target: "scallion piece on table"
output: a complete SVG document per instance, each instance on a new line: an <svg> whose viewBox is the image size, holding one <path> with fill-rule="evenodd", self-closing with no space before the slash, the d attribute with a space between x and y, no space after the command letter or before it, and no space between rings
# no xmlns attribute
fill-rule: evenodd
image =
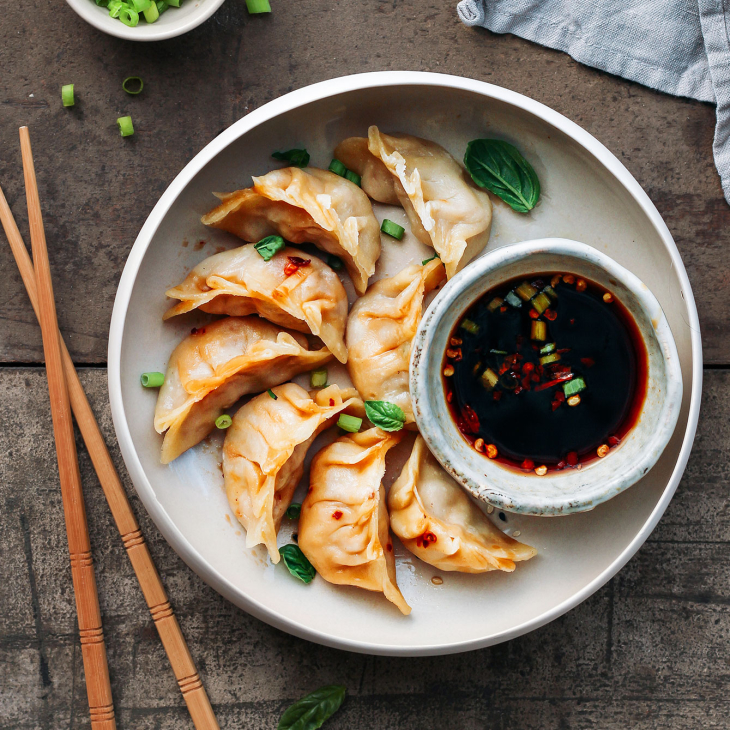
<svg viewBox="0 0 730 730"><path fill-rule="evenodd" d="M546 355L555 351L556 347L556 343L552 342L543 346L540 350L540 355Z"/></svg>
<svg viewBox="0 0 730 730"><path fill-rule="evenodd" d="M164 383L165 377L163 373L159 372L149 372L141 374L140 381L143 387L148 388L156 388L161 387Z"/></svg>
<svg viewBox="0 0 730 730"><path fill-rule="evenodd" d="M165 0L156 0L157 10L158 8L158 13L161 14L165 12L169 7L169 3Z"/></svg>
<svg viewBox="0 0 730 730"><path fill-rule="evenodd" d="M126 5L124 5L120 10L118 16L120 21L129 27L136 27L139 22L139 14L132 8Z"/></svg>
<svg viewBox="0 0 730 730"><path fill-rule="evenodd" d="M384 219L381 226L381 231L386 234L398 240L402 240L405 232L405 228L388 219Z"/></svg>
<svg viewBox="0 0 730 730"><path fill-rule="evenodd" d="M504 304L504 300L500 297L496 297L491 300L487 307L487 309L490 313L495 311Z"/></svg>
<svg viewBox="0 0 730 730"><path fill-rule="evenodd" d="M143 80L139 77L135 76L131 76L124 79L122 86L123 90L127 93L131 95L136 95L142 92L143 88ZM166 0L161 0L164 2Z"/></svg>
<svg viewBox="0 0 730 730"><path fill-rule="evenodd" d="M337 270L341 270L344 265L340 258L332 254L327 254L326 261L327 265L329 265L332 269Z"/></svg>
<svg viewBox="0 0 730 730"><path fill-rule="evenodd" d="M569 397L578 393L586 389L586 385L584 379L581 377L575 377L575 378L563 384L563 389L565 397Z"/></svg>
<svg viewBox="0 0 730 730"><path fill-rule="evenodd" d="M151 2L149 7L145 10L143 12L145 19L148 23L154 23L159 17L159 12L157 7L156 2Z"/></svg>
<svg viewBox="0 0 730 730"><path fill-rule="evenodd" d="M561 357L559 353L554 352L547 355L540 357L539 361L540 365L544 366L560 361Z"/></svg>
<svg viewBox="0 0 730 730"><path fill-rule="evenodd" d="M532 305L539 314L541 314L550 307L551 301L547 294L540 292L530 301Z"/></svg>
<svg viewBox="0 0 730 730"><path fill-rule="evenodd" d="M70 107L74 106L75 102L74 95L74 84L68 84L62 86L62 102L64 107Z"/></svg>
<svg viewBox="0 0 730 730"><path fill-rule="evenodd" d="M131 116L125 116L117 119L117 123L122 137L126 137L134 135L134 129ZM122 17L121 12L120 14L120 20ZM122 13L125 11L123 9Z"/></svg>
<svg viewBox="0 0 730 730"><path fill-rule="evenodd" d="M270 13L271 11L269 0L246 0L246 5L249 13L252 14Z"/></svg>
<svg viewBox="0 0 730 730"><path fill-rule="evenodd" d="M232 417L226 414L224 414L220 416L215 420L215 425L217 429L224 430L228 428L232 425Z"/></svg>
<svg viewBox="0 0 730 730"><path fill-rule="evenodd" d="M310 372L310 386L313 388L322 388L326 386L328 377L328 373L326 367L321 369L315 370Z"/></svg>
<svg viewBox="0 0 730 730"><path fill-rule="evenodd" d="M270 397L275 400L278 400L278 396L270 389L268 389L267 392Z"/></svg>
<svg viewBox="0 0 730 730"><path fill-rule="evenodd" d="M359 187L361 186L361 176L354 172L348 169L345 173L344 177L351 182Z"/></svg>
<svg viewBox="0 0 730 730"><path fill-rule="evenodd" d="M522 302L518 296L514 292L510 291L505 297L505 302L511 306L515 308L519 308L522 306Z"/></svg>
<svg viewBox="0 0 730 730"><path fill-rule="evenodd" d="M484 386L487 390L493 390L493 389L499 381L499 377L491 368L487 368L481 376L482 382Z"/></svg>
<svg viewBox="0 0 730 730"><path fill-rule="evenodd" d="M549 296L552 300L556 300L558 299L558 295L555 289L550 285L544 287L543 292Z"/></svg>
<svg viewBox="0 0 730 730"><path fill-rule="evenodd" d="M479 325L472 321L473 320L465 319L460 324L461 328L472 334L478 334L479 330Z"/></svg>
<svg viewBox="0 0 730 730"><path fill-rule="evenodd" d="M362 425L362 419L357 417L345 414L341 414L337 422L337 426L343 430L348 432L355 433L359 431Z"/></svg>
<svg viewBox="0 0 730 730"><path fill-rule="evenodd" d="M125 7L125 3L120 0L110 0L108 7L110 17L114 18L118 18L120 11Z"/></svg>
<svg viewBox="0 0 730 730"><path fill-rule="evenodd" d="M280 236L272 235L264 238L253 246L265 261L269 261L276 253L285 247L285 240Z"/></svg>
<svg viewBox="0 0 730 730"><path fill-rule="evenodd" d="M333 159L330 164L328 170L342 177L344 177L347 171L346 166L340 161L336 159Z"/></svg>
<svg viewBox="0 0 730 730"><path fill-rule="evenodd" d="M523 301L527 302L538 293L537 289L530 284L526 281L524 281L515 290L517 294Z"/></svg>
<svg viewBox="0 0 730 730"><path fill-rule="evenodd" d="M533 320L531 324L531 340L536 341L545 341L547 338L547 324L543 321Z"/></svg>

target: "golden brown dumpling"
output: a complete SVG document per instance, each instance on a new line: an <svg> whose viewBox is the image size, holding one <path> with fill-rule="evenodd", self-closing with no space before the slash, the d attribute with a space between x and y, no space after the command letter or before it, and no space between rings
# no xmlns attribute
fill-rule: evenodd
<svg viewBox="0 0 730 730"><path fill-rule="evenodd" d="M198 308L205 312L241 316L256 313L276 324L302 332L309 332L320 337L337 359L344 363L348 359L344 339L348 308L346 292L336 273L319 258L303 256L303 252L286 246L267 262L256 250L253 243L211 256L200 263L191 271L182 283L166 292L167 296L181 301L165 313L164 320Z"/></svg>
<svg viewBox="0 0 730 730"><path fill-rule="evenodd" d="M170 357L164 383L158 394L154 424L159 433L166 432L162 448L161 463L168 463L206 437L214 427L215 420L243 395L262 391L288 380L300 373L320 367L333 358L328 349L311 350L305 337L299 333L287 331L255 316L223 318L198 329L179 344Z"/></svg>
<svg viewBox="0 0 730 730"><path fill-rule="evenodd" d="M292 382L272 388L276 400L266 392L254 398L239 409L227 431L223 449L223 470L226 491L231 509L246 530L246 547L251 548L262 543L266 546L273 562L278 564L280 557L277 545L277 532L303 472L303 464L307 451L318 434L328 426L344 410L361 413L364 405L354 389L341 390L336 384L310 394Z"/></svg>
<svg viewBox="0 0 730 730"><path fill-rule="evenodd" d="M356 586L372 591L381 592L406 615L411 611L397 586L393 548L388 525L388 517L382 480L385 470L385 455L398 442L401 436L374 428L364 432L343 436L319 452L312 462L309 491L303 503L299 525L299 546L321 576L331 583Z"/></svg>
<svg viewBox="0 0 730 730"><path fill-rule="evenodd" d="M409 364L412 342L421 319L424 296L445 280L444 266L438 258L424 265L408 266L394 277L383 279L370 286L366 294L355 302L349 315L347 328L348 370L353 383L365 400L385 400L396 404L405 412L407 424L414 422L409 386Z"/></svg>
<svg viewBox="0 0 730 730"><path fill-rule="evenodd" d="M530 559L537 553L535 549L510 537L499 530L445 471L428 450L422 437L418 436L409 459L395 483L391 487L388 498L391 528L407 549L425 562L442 570L477 573L495 570L514 571L516 562Z"/></svg>

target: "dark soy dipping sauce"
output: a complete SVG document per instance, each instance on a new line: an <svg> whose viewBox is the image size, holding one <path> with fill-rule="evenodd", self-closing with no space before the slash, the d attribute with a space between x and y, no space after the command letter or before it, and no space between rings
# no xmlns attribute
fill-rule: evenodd
<svg viewBox="0 0 730 730"><path fill-rule="evenodd" d="M510 466L539 473L573 467L602 456L618 444L638 419L646 391L647 354L633 317L613 295L595 283L579 276L552 272L516 278L487 292L465 313L453 331L443 365L445 391L456 425L468 441L479 451ZM531 288L521 289L528 298L518 309L510 305L508 294L525 282L540 294L548 287L550 307L538 313L548 300L530 297ZM545 322L546 340L531 340L534 322ZM570 388L579 387L581 377L586 387L578 392L579 404L569 406ZM560 358L551 363L540 364L541 357L557 353ZM549 343L554 343L553 353L539 351ZM508 300L494 309L495 298ZM493 372L483 379L482 375L488 367ZM575 381L564 393L564 383ZM496 374L498 382L490 388Z"/></svg>

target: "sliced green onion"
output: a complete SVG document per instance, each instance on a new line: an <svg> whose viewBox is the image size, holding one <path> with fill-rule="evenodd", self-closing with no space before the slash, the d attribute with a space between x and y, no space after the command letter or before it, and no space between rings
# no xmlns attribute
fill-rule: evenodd
<svg viewBox="0 0 730 730"><path fill-rule="evenodd" d="M139 14L133 9L129 5L124 5L121 9L119 13L118 17L121 21L123 23L129 27L136 27L139 21Z"/></svg>
<svg viewBox="0 0 730 730"><path fill-rule="evenodd" d="M142 92L143 88L143 80L139 77L134 76L125 78L122 84L122 87L125 92L131 95L136 95ZM161 0L164 2L166 0Z"/></svg>
<svg viewBox="0 0 730 730"><path fill-rule="evenodd" d="M276 253L285 247L285 240L280 236L276 235L272 235L264 238L253 246L265 261L269 261Z"/></svg>
<svg viewBox="0 0 730 730"><path fill-rule="evenodd" d="M472 334L478 334L479 330L479 325L472 321L473 320L465 319L460 324L461 328Z"/></svg>
<svg viewBox="0 0 730 730"><path fill-rule="evenodd" d="M398 240L402 240L405 232L405 228L388 219L384 219L381 226L381 231L386 234Z"/></svg>
<svg viewBox="0 0 730 730"><path fill-rule="evenodd" d="M336 425L343 430L348 432L355 433L359 431L362 425L362 419L357 417L352 416L345 414L341 414Z"/></svg>
<svg viewBox="0 0 730 730"><path fill-rule="evenodd" d="M522 305L522 301L516 296L514 292L510 291L505 297L505 301L511 306L515 308L520 308Z"/></svg>
<svg viewBox="0 0 730 730"><path fill-rule="evenodd" d="M554 352L556 348L556 343L552 342L553 343L548 343L541 348L540 351L540 355L545 355Z"/></svg>
<svg viewBox="0 0 730 730"><path fill-rule="evenodd" d="M169 4L167 0L156 0L157 9L159 14L163 13L169 8Z"/></svg>
<svg viewBox="0 0 730 730"><path fill-rule="evenodd" d="M249 13L252 14L270 13L271 11L269 0L246 0L246 5Z"/></svg>
<svg viewBox="0 0 730 730"><path fill-rule="evenodd" d="M440 257L438 253L435 253L435 255L429 258L422 261L422 265L425 265L429 263L435 259Z"/></svg>
<svg viewBox="0 0 730 730"><path fill-rule="evenodd" d="M517 287L515 291L523 301L527 302L538 293L537 289L530 284L526 280Z"/></svg>
<svg viewBox="0 0 730 730"><path fill-rule="evenodd" d="M291 149L286 151L280 152L276 151L272 153L271 157L282 162L287 162L291 165L301 168L307 167L310 161L310 155L306 149Z"/></svg>
<svg viewBox="0 0 730 730"><path fill-rule="evenodd" d="M491 300L491 301L487 307L488 312L493 312L495 311L504 304L504 300L498 296Z"/></svg>
<svg viewBox="0 0 730 730"><path fill-rule="evenodd" d="M122 137L126 137L134 135L134 129L131 116L125 116L117 119L117 123ZM120 18L124 23L124 21L120 12ZM123 9L122 13L125 11Z"/></svg>
<svg viewBox="0 0 730 730"><path fill-rule="evenodd" d="M145 19L149 23L154 23L159 17L159 12L157 6L155 2L151 2L149 7L143 11Z"/></svg>
<svg viewBox="0 0 730 730"><path fill-rule="evenodd" d="M540 357L539 361L540 365L545 366L550 364L556 362L560 361L561 357L559 353L554 352L547 355Z"/></svg>
<svg viewBox="0 0 730 730"><path fill-rule="evenodd" d="M332 269L337 270L341 270L344 265L340 258L332 254L327 254L326 262Z"/></svg>
<svg viewBox="0 0 730 730"><path fill-rule="evenodd" d="M328 377L328 373L326 367L321 369L315 370L310 372L310 387L315 388L322 388L326 386Z"/></svg>
<svg viewBox="0 0 730 730"><path fill-rule="evenodd" d="M482 382L484 386L487 390L493 390L493 389L499 381L499 376L491 368L487 368L481 376Z"/></svg>
<svg viewBox="0 0 730 730"><path fill-rule="evenodd" d="M508 353L507 351L496 349L490 349L490 353L492 354L501 355L507 355Z"/></svg>
<svg viewBox="0 0 730 730"><path fill-rule="evenodd" d="M533 320L531 324L531 340L536 341L545 341L547 337L547 324L543 321Z"/></svg>
<svg viewBox="0 0 730 730"><path fill-rule="evenodd" d="M340 161L336 159L333 159L330 164L328 170L340 176L344 177L347 171L346 166Z"/></svg>
<svg viewBox="0 0 730 730"><path fill-rule="evenodd" d="M578 393L586 389L586 385L584 379L581 377L575 377L575 378L563 384L563 389L565 397L569 397Z"/></svg>
<svg viewBox="0 0 730 730"><path fill-rule="evenodd" d="M544 287L543 292L549 296L552 300L556 300L558 299L558 295L554 288L552 286L548 285L549 286Z"/></svg>
<svg viewBox="0 0 730 730"><path fill-rule="evenodd" d="M542 314L545 310L549 308L551 304L551 299L543 292L539 292L531 301L531 303L538 313L538 314Z"/></svg>
<svg viewBox="0 0 730 730"><path fill-rule="evenodd" d="M232 417L226 414L224 414L220 416L215 420L215 426L219 429L224 430L228 428L232 425Z"/></svg>
<svg viewBox="0 0 730 730"><path fill-rule="evenodd" d="M64 107L73 107L75 102L74 97L74 84L62 85L62 102Z"/></svg>
<svg viewBox="0 0 730 730"><path fill-rule="evenodd" d="M151 0L126 0L127 4L135 11L138 13L142 13L150 7L152 3Z"/></svg>
<svg viewBox="0 0 730 730"><path fill-rule="evenodd" d="M143 387L148 388L156 388L160 387L164 384L165 376L162 372L148 372L141 375L140 380Z"/></svg>
<svg viewBox="0 0 730 730"><path fill-rule="evenodd" d="M345 178L359 187L361 186L361 176L354 172L348 169L344 175Z"/></svg>
<svg viewBox="0 0 730 730"><path fill-rule="evenodd" d="M278 400L278 396L270 389L268 389L267 392L270 397L275 400Z"/></svg>
<svg viewBox="0 0 730 730"><path fill-rule="evenodd" d="M300 515L302 505L299 503L291 503L287 509L285 514L288 519L298 519Z"/></svg>
<svg viewBox="0 0 730 730"><path fill-rule="evenodd" d="M120 12L123 7L125 7L125 3L120 0L110 0L108 7L110 17L114 18L118 18Z"/></svg>

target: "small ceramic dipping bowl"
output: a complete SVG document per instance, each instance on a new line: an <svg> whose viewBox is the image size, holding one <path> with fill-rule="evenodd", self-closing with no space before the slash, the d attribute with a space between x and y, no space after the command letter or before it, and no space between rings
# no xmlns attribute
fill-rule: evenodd
<svg viewBox="0 0 730 730"><path fill-rule="evenodd" d="M591 246L566 239L541 239L503 247L482 256L452 278L431 304L423 318L414 341L410 366L410 385L416 422L431 451L449 473L475 497L507 511L540 516L557 516L590 510L633 485L652 468L668 443L677 423L682 397L682 376L676 346L665 316L657 300L642 281L615 261ZM457 428L447 406L441 372L443 358L451 332L466 310L488 290L516 277L530 275L540 271L560 271L572 273L592 280L617 297L634 319L647 351L647 383L645 400L636 422L622 440L605 458L588 461L579 469L568 468L539 476L490 459L475 450Z"/></svg>

